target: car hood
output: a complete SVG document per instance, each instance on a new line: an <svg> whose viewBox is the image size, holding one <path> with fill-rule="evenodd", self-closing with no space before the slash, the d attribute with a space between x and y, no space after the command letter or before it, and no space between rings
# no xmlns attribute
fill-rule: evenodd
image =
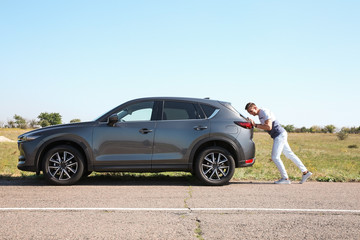
<svg viewBox="0 0 360 240"><path fill-rule="evenodd" d="M33 130L25 133L19 136L19 137L27 135L42 134L40 133L47 132L53 130L58 130L70 128L75 127L84 127L91 126L95 125L96 121L91 121L89 122L83 122L77 123L63 124L50 126Z"/></svg>

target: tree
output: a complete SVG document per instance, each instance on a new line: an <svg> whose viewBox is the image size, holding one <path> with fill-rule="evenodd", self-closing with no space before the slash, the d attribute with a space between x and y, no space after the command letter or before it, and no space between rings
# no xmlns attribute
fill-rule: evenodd
<svg viewBox="0 0 360 240"><path fill-rule="evenodd" d="M311 130L307 129L305 126L301 128L300 131L303 132L309 132Z"/></svg>
<svg viewBox="0 0 360 240"><path fill-rule="evenodd" d="M291 132L290 133L295 131L295 129L294 125L288 125L284 126L284 127L287 132Z"/></svg>
<svg viewBox="0 0 360 240"><path fill-rule="evenodd" d="M73 119L69 122L71 123L75 123L80 122L82 121L79 119Z"/></svg>
<svg viewBox="0 0 360 240"><path fill-rule="evenodd" d="M39 123L41 127L45 127L50 126L50 124L48 120L40 120Z"/></svg>
<svg viewBox="0 0 360 240"><path fill-rule="evenodd" d="M310 129L310 132L313 133L320 133L321 132L321 128L320 127L315 125L316 126L312 126Z"/></svg>
<svg viewBox="0 0 360 240"><path fill-rule="evenodd" d="M350 133L350 128L344 127L342 127L341 130L341 132L348 133Z"/></svg>
<svg viewBox="0 0 360 240"><path fill-rule="evenodd" d="M62 123L62 116L58 113L50 113L44 112L46 113L42 113L37 117L40 119L39 124L43 127L45 127L51 125L57 125Z"/></svg>
<svg viewBox="0 0 360 240"><path fill-rule="evenodd" d="M25 129L27 128L27 124L25 119L24 118L20 116L15 114L14 117L15 123L18 128Z"/></svg>
<svg viewBox="0 0 360 240"><path fill-rule="evenodd" d="M16 126L16 125L15 121L11 120L8 120L7 123L6 127L11 128L15 128Z"/></svg>
<svg viewBox="0 0 360 240"><path fill-rule="evenodd" d="M33 119L29 121L28 124L30 128L34 128L38 127L39 123L39 122L34 119Z"/></svg>
<svg viewBox="0 0 360 240"><path fill-rule="evenodd" d="M351 133L355 134L359 133L358 130L359 129L355 127L351 127L349 133Z"/></svg>
<svg viewBox="0 0 360 240"><path fill-rule="evenodd" d="M325 128L325 132L331 133L335 133L334 132L336 128L334 125L329 125L325 126L324 130Z"/></svg>

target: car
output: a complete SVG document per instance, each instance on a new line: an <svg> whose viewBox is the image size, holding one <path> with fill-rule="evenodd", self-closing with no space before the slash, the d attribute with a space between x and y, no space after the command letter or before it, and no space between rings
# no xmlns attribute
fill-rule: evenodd
<svg viewBox="0 0 360 240"><path fill-rule="evenodd" d="M236 168L252 166L255 162L255 145L253 141L253 125L228 102L208 99L175 97L152 97L132 100L118 106L104 114L94 121L57 125L34 130L23 134L18 137L18 146L20 153L17 168L24 171L42 172L47 181L52 184L63 185L71 185L93 172L153 172L176 171L192 172L205 185L222 185L227 184L233 176Z"/></svg>

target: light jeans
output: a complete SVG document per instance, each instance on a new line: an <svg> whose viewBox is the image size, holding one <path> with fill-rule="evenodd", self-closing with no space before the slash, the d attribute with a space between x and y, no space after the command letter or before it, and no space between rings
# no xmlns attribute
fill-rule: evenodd
<svg viewBox="0 0 360 240"><path fill-rule="evenodd" d="M287 136L288 136L287 132L282 132L278 137L274 138L274 139L271 158L276 165L281 174L282 179L287 179L288 175L285 168L283 163L280 157L282 152L288 159L289 159L296 164L296 166L302 171L300 172L305 172L308 170L307 169L299 158L294 154L289 145L287 140Z"/></svg>

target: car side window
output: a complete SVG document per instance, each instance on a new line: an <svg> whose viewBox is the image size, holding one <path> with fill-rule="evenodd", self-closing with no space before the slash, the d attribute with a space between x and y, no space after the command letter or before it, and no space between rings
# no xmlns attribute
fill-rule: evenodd
<svg viewBox="0 0 360 240"><path fill-rule="evenodd" d="M201 119L201 117L193 103L186 102L166 101L165 100L162 118L164 120L176 120L195 119Z"/></svg>
<svg viewBox="0 0 360 240"><path fill-rule="evenodd" d="M140 121L150 121L152 116L153 108L154 104L153 100L148 102L142 102L133 104L128 106L117 113L119 120L119 122Z"/></svg>
<svg viewBox="0 0 360 240"><path fill-rule="evenodd" d="M214 107L209 105L201 104L201 106L207 118L210 118L214 113L217 108Z"/></svg>

